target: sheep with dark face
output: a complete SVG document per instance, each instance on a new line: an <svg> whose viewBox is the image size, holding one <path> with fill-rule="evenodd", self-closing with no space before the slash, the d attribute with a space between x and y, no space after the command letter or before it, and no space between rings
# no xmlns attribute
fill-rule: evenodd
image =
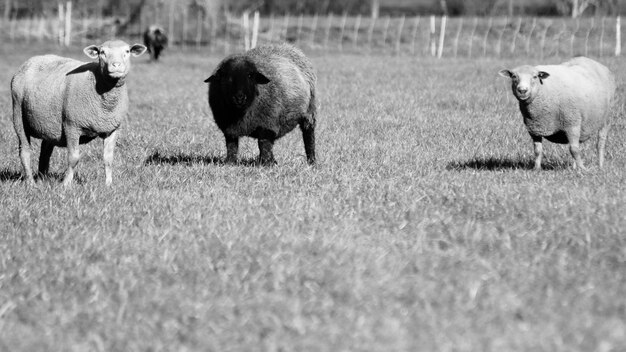
<svg viewBox="0 0 626 352"><path fill-rule="evenodd" d="M100 46L92 45L85 48L84 53L89 57L99 61L87 63L53 55L35 56L26 61L12 78L11 85L13 108L13 123L19 142L19 151L26 181L34 183L30 162L31 146L31 137L42 139L39 166L39 172L45 175L48 171L50 158L55 146L68 147L68 168L63 182L66 186L71 184L80 155L79 144L84 144L99 136L104 140L103 156L105 167L106 184L111 185L113 155L119 126L128 113L128 95L125 79L130 69L130 57L142 55L146 49L142 44L129 45L122 41L106 41Z"/></svg>
<svg viewBox="0 0 626 352"><path fill-rule="evenodd" d="M237 162L239 137L246 136L258 139L259 161L264 164L274 164L273 145L275 141L294 129L297 125L301 128L308 164L315 164L315 128L317 111L316 100L316 76L309 60L299 49L287 44L256 47L242 54L233 55L223 60L209 78L204 81L209 83L208 98L215 122L225 136L227 152L226 162Z"/></svg>
<svg viewBox="0 0 626 352"><path fill-rule="evenodd" d="M161 27L154 25L150 25L146 30L143 35L144 43L150 55L151 61L157 61L162 51L164 50L168 43L168 38L164 29Z"/></svg>
<svg viewBox="0 0 626 352"><path fill-rule="evenodd" d="M524 119L525 124L534 142L535 162L534 169L540 169L543 154L542 139L544 138L554 143L568 144L572 156L575 162L574 166L585 170L580 153L579 144L591 138L594 134L598 135L597 147L600 167L603 167L606 140L610 126L610 117L616 89L614 76L607 67L589 58L578 57L559 65L521 66L511 70L501 70L498 74L511 79L513 93L519 102L519 107Z"/></svg>

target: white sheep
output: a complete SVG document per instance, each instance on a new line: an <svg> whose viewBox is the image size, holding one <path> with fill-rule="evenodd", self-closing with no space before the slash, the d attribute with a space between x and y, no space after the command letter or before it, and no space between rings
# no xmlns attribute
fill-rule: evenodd
<svg viewBox="0 0 626 352"><path fill-rule="evenodd" d="M71 185L80 156L79 145L86 143L97 137L104 139L103 155L106 179L106 186L112 183L112 163L118 128L128 112L128 95L125 79L130 69L130 56L139 56L145 52L146 47L140 44L129 45L123 41L115 40L106 42L99 46L92 45L85 48L84 53L89 57L99 61L86 63L72 59L53 55L35 56L26 61L12 78L11 85L13 105L13 122L19 141L19 151L26 181L30 184L34 183L30 162L31 147L30 142L31 137L42 139L39 166L39 172L44 175L48 172L50 158L55 146L67 147L68 168L63 181L64 186Z"/></svg>
<svg viewBox="0 0 626 352"><path fill-rule="evenodd" d="M598 136L597 148L600 168L604 163L605 146L610 125L610 116L615 94L616 86L614 76L607 67L586 57L578 57L559 65L521 66L511 70L500 70L499 75L511 78L513 93L518 100L525 124L534 142L535 159L534 168L540 170L543 153L542 140L544 138L554 143L567 144L574 159L574 167L585 170L580 153L579 143L587 141L597 132Z"/></svg>

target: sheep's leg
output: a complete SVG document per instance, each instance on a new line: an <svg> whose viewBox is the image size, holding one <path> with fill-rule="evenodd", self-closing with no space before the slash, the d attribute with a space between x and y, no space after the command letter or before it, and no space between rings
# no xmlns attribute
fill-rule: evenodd
<svg viewBox="0 0 626 352"><path fill-rule="evenodd" d="M605 155L605 147L607 139L610 126L610 124L607 124L601 128L598 134L597 151L599 159L599 167L602 168L604 163Z"/></svg>
<svg viewBox="0 0 626 352"><path fill-rule="evenodd" d="M307 158L308 164L315 164L316 159L315 152L315 139L314 126L310 124L300 122L300 126L302 133L305 151Z"/></svg>
<svg viewBox="0 0 626 352"><path fill-rule="evenodd" d="M533 140L534 146L534 153L535 157L534 166L534 170L541 170L541 166L543 155L542 137L540 136L531 136Z"/></svg>
<svg viewBox="0 0 626 352"><path fill-rule="evenodd" d="M272 165L276 163L273 153L273 148L274 140L270 139L258 139L258 145L260 154L259 155L259 160L261 164L266 165Z"/></svg>
<svg viewBox="0 0 626 352"><path fill-rule="evenodd" d="M19 146L19 151L22 164L24 172L24 177L28 184L34 184L34 179L32 170L31 165L31 161L30 157L31 155L31 151L30 136L25 136L23 141L20 135Z"/></svg>
<svg viewBox="0 0 626 352"><path fill-rule="evenodd" d="M12 95L13 111L13 116L14 128L18 137L19 149L19 153L23 169L25 181L29 184L34 184L34 179L31 166L31 159L30 161L31 151L30 136L26 132L23 121L22 112L22 104L21 99L14 90Z"/></svg>
<svg viewBox="0 0 626 352"><path fill-rule="evenodd" d="M80 134L78 131L72 131L66 128L67 157L68 159L68 168L64 177L63 184L65 187L70 186L73 180L75 171L80 158L79 144Z"/></svg>
<svg viewBox="0 0 626 352"><path fill-rule="evenodd" d="M103 157L105 169L105 184L109 187L112 183L112 170L114 155L114 149L115 149L118 132L119 131L115 130L110 135L103 139Z"/></svg>
<svg viewBox="0 0 626 352"><path fill-rule="evenodd" d="M580 150L580 139L581 127L577 126L573 127L568 131L566 133L569 145L570 152L573 158L575 163L575 167L583 171L587 171L583 163Z"/></svg>
<svg viewBox="0 0 626 352"><path fill-rule="evenodd" d="M43 140L42 139L40 156L39 163L39 167L38 171L41 176L44 176L48 174L49 168L50 159L53 152L54 147L54 143Z"/></svg>
<svg viewBox="0 0 626 352"><path fill-rule="evenodd" d="M227 153L226 160L227 163L236 163L237 161L238 149L239 143L239 139L240 138L236 137L225 136Z"/></svg>

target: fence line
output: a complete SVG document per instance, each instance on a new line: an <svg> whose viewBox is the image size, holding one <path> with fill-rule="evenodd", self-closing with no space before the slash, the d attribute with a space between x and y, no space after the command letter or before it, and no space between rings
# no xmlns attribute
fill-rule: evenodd
<svg viewBox="0 0 626 352"><path fill-rule="evenodd" d="M378 54L447 57L509 57L520 55L541 57L584 55L599 56L622 55L621 17L583 18L572 19L558 18L520 17L509 18L503 17L476 18L421 16L406 18L402 16L377 19L361 16L334 15L296 16L289 15L262 17L255 13L252 27L247 16L227 16L219 26L200 13L189 16L185 10L179 13L170 10L165 16L171 45L184 50L189 47L204 48L213 52L226 53L241 51L258 43L289 41L308 50L359 52ZM0 22L0 36L11 41L53 41L63 45L101 41L117 35L120 25L115 19L93 18L72 18L71 1L60 3L58 16L52 17L12 18L7 21ZM143 29L153 22L157 15L148 13L141 16L137 24L127 27L123 37L140 42Z"/></svg>

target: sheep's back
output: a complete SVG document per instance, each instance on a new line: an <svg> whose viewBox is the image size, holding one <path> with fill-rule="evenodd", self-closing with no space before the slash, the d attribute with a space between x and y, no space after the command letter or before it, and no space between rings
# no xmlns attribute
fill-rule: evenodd
<svg viewBox="0 0 626 352"><path fill-rule="evenodd" d="M581 124L581 141L588 139L603 125L607 122L615 89L615 83L611 72L604 66L592 60L580 57L558 65L551 65L537 66L538 69L549 73L550 77L543 80L539 97L533 101L531 111L535 111L534 116L544 116L548 120L557 119L552 124L557 129L562 130L571 126ZM538 130L540 126L539 121L529 122L530 124L535 123Z"/></svg>
<svg viewBox="0 0 626 352"><path fill-rule="evenodd" d="M278 58L286 59L298 68L305 79L313 94L315 94L316 76L311 62L302 51L289 44L279 44L277 45L268 45L256 47L247 52L248 56L253 59L256 63L261 65L270 63Z"/></svg>
<svg viewBox="0 0 626 352"><path fill-rule="evenodd" d="M61 124L64 98L67 79L66 74L81 65L79 61L52 55L36 56L26 61L19 69L12 81L12 88L13 94L17 99L17 103L21 102L23 118L32 135L38 138L55 141L60 141L62 132Z"/></svg>

